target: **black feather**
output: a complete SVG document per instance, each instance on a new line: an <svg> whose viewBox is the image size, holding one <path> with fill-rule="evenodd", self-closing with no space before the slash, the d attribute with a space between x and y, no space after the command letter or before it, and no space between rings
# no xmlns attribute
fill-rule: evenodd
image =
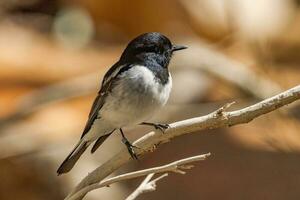
<svg viewBox="0 0 300 200"><path fill-rule="evenodd" d="M87 148L89 145L88 146L87 142L79 142L76 146L63 162L58 169L57 172L58 175L69 172L74 166L77 161Z"/></svg>
<svg viewBox="0 0 300 200"><path fill-rule="evenodd" d="M91 150L91 153L94 153L99 147L111 134L112 133L105 135L98 138L96 142L94 144Z"/></svg>

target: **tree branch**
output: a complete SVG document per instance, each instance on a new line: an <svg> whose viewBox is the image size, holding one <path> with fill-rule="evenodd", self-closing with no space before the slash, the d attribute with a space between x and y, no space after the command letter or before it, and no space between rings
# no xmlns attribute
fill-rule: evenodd
<svg viewBox="0 0 300 200"><path fill-rule="evenodd" d="M151 181L150 181L151 179L154 175L154 173L150 174L149 174L144 180L133 193L132 193L124 200L133 200L135 199L142 194L145 193L153 191L157 190L156 189L156 182L161 179L168 176L168 173L164 173L164 174Z"/></svg>
<svg viewBox="0 0 300 200"><path fill-rule="evenodd" d="M171 139L178 136L198 131L226 127L249 122L254 119L260 116L275 110L283 106L291 103L299 99L300 99L300 85L297 86L277 95L248 107L239 110L228 112L225 111L228 106L220 109L207 115L177 122L170 124L170 128L166 130L164 134L163 134L158 130L148 133L133 143L134 145L142 147L142 149L137 149L136 153L140 155L144 154L148 151L152 151L154 147L167 142ZM98 183L114 171L126 163L130 160L130 156L125 148L123 149L106 162L87 175L73 190L69 195L69 197L81 190L81 189L93 184ZM76 199L82 199L86 193L85 194Z"/></svg>
<svg viewBox="0 0 300 200"><path fill-rule="evenodd" d="M78 198L92 190L108 186L114 183L147 175L151 174L169 172L173 172L182 174L186 174L184 170L189 169L193 167L192 165L186 165L192 162L200 161L205 160L209 155L210 157L210 153L206 153L208 154L199 155L175 161L166 165L161 166L147 169L128 173L120 175L115 177L109 178L105 180L98 183L93 184L83 188L74 194L70 196L69 196L64 200L74 200ZM150 178L146 179L147 183L152 178L148 179ZM155 179L153 183L154 183L159 179ZM146 185L146 181L145 180L144 186Z"/></svg>

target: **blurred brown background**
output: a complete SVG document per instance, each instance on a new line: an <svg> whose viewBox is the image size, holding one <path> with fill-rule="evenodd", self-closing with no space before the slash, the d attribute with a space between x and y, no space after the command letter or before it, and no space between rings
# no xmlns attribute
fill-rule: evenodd
<svg viewBox="0 0 300 200"><path fill-rule="evenodd" d="M128 1L116 0L0 0L0 181L0 199L20 199L29 200L46 199L63 199L69 190L88 173L101 164L122 147L121 138L117 132L92 156L87 151L70 174L56 177L56 169L77 141L85 124L89 110L105 71L117 60L128 41L143 32L158 31L170 37L175 43L188 45L189 49L175 56L170 67L173 78L174 86L168 106L152 121L169 122L207 114L226 102L236 101L235 109L264 99L300 83L300 2L295 0L163 0L132 0ZM144 157L138 162L133 161L115 174L161 165L182 158L210 151L213 155L206 161L199 164L184 176L173 174L159 182L157 191L140 196L140 199L218 199L230 200L249 199L296 200L300 199L300 107L298 102L286 108L261 117L248 124L225 129L213 130L180 137L161 147L155 152ZM89 194L85 199L123 199L131 193L142 180L138 179L113 185L109 188L103 188ZM152 129L141 127L127 127L125 132L132 141Z"/></svg>

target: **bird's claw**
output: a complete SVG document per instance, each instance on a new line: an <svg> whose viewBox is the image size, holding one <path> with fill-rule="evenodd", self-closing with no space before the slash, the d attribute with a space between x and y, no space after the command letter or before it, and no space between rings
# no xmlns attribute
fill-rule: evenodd
<svg viewBox="0 0 300 200"><path fill-rule="evenodd" d="M135 152L134 151L134 147L132 146L128 147L127 148L130 155L133 159L138 160L138 158Z"/></svg>
<svg viewBox="0 0 300 200"><path fill-rule="evenodd" d="M134 148L138 149L142 149L141 148L131 144L129 141L123 138L122 141L126 146L129 153L132 158L138 160L138 158L134 150Z"/></svg>
<svg viewBox="0 0 300 200"><path fill-rule="evenodd" d="M167 124L163 124L155 123L153 125L155 129L159 129L162 133L164 133L166 129L167 129L171 127Z"/></svg>
<svg viewBox="0 0 300 200"><path fill-rule="evenodd" d="M166 129L170 128L170 126L168 124L156 123L143 122L142 124L141 122L141 125L145 125L152 126L156 129L158 129L163 133L164 133Z"/></svg>

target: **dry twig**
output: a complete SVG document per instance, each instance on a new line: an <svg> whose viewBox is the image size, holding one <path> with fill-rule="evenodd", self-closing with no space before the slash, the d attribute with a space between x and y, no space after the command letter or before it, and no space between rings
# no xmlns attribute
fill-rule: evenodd
<svg viewBox="0 0 300 200"><path fill-rule="evenodd" d="M154 175L154 173L150 174L149 174L144 180L133 193L132 193L124 200L133 200L135 199L142 194L145 193L153 191L157 190L156 189L156 182L161 179L168 176L168 173L164 173L164 174L151 181L150 181L151 179Z"/></svg>
<svg viewBox="0 0 300 200"><path fill-rule="evenodd" d="M207 115L177 122L170 124L170 128L166 130L164 135L159 131L154 131L147 134L134 142L134 145L142 147L142 149L137 149L137 154L141 155L154 148L151 147L167 142L171 139L178 136L198 131L209 129L221 128L249 122L254 119L260 116L275 110L283 106L291 103L299 99L300 99L300 85L295 87L248 107L239 110L228 112L221 109ZM79 191L88 186L98 183L114 171L129 161L130 157L125 148L124 148L109 160L87 175L73 190L69 195L69 198ZM82 199L86 193L84 193L76 199Z"/></svg>
<svg viewBox="0 0 300 200"><path fill-rule="evenodd" d="M208 154L199 155L175 161L166 165L161 166L147 169L128 173L114 177L108 179L94 184L86 186L88 187L83 188L71 196L69 196L64 200L74 200L87 193L92 190L108 186L114 183L147 175L152 174L168 172L173 172L182 174L186 174L184 170L189 169L193 167L192 165L187 165L187 164L198 161L201 161L205 159L209 156L210 156L210 153L206 153ZM144 188L145 189L141 189L141 193L142 191L143 190L149 190ZM145 182L144 186L148 185ZM154 183L158 180L156 179L155 179Z"/></svg>

